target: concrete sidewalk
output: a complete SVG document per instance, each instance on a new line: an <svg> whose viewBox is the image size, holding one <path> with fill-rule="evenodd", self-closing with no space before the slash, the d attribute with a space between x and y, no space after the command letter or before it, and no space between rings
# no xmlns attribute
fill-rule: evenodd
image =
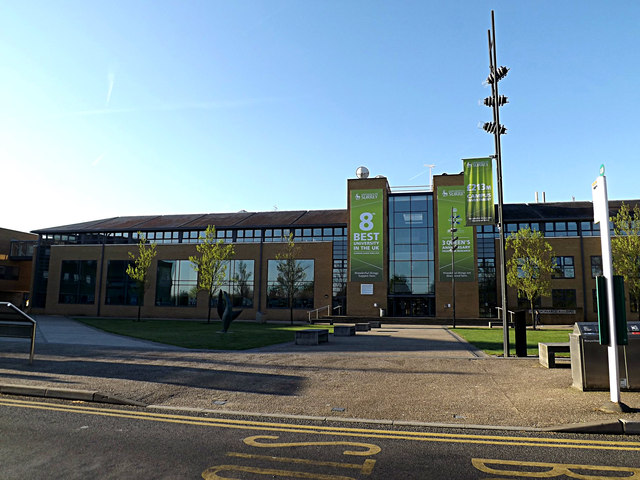
<svg viewBox="0 0 640 480"><path fill-rule="evenodd" d="M622 401L633 409L632 413L608 414L597 410L609 400L609 392L581 392L572 388L571 368L545 369L536 358L489 358L442 326L393 325L347 337L330 337L329 343L316 346L300 346L289 343L242 352L196 351L109 334L65 318L40 316L38 320L38 334L34 364L28 365L28 343L4 338L0 343L0 393L26 393L151 406L155 408L209 410L224 413L243 413L276 416L296 415L320 419L335 418L402 424L422 423L458 426L478 425L532 429L587 423L594 424L602 431L623 431L619 419L624 419L627 433L640 433L640 392L622 392Z"/></svg>

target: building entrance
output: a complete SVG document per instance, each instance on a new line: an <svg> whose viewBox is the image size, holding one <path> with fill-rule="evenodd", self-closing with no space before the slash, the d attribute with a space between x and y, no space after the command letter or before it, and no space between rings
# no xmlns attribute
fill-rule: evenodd
<svg viewBox="0 0 640 480"><path fill-rule="evenodd" d="M388 308L387 315L394 317L414 317L435 316L435 296L390 296L388 299Z"/></svg>

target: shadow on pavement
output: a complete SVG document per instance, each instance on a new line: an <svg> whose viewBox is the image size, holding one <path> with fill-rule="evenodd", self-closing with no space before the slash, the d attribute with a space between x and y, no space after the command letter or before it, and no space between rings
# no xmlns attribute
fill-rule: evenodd
<svg viewBox="0 0 640 480"><path fill-rule="evenodd" d="M238 392L277 395L295 395L305 382L305 377L294 375L285 375L224 370L168 365L153 365L138 363L80 360L53 360L49 358L41 361L36 358L31 367L20 358L3 358L0 364L0 368L24 373L2 373L0 376L36 380L43 380L61 382L60 378L51 378L37 374L54 375L73 375L99 378L147 382L197 388L205 388ZM25 372L35 373L30 376Z"/></svg>

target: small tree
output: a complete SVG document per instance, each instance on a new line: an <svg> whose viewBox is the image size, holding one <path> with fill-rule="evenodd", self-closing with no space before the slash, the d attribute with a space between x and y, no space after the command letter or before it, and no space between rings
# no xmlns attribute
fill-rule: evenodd
<svg viewBox="0 0 640 480"><path fill-rule="evenodd" d="M506 241L506 248L513 250L507 264L507 284L517 289L518 293L529 301L531 311L533 328L535 329L534 302L536 298L549 295L551 288L551 278L555 265L552 255L552 247L544 238L542 233L528 228L524 228L509 236Z"/></svg>
<svg viewBox="0 0 640 480"><path fill-rule="evenodd" d="M233 280L235 282L237 294L240 298L241 307L242 305L242 300L249 297L252 293L250 284L253 274L247 271L247 263L241 260L236 266L236 271Z"/></svg>
<svg viewBox="0 0 640 480"><path fill-rule="evenodd" d="M306 278L306 267L304 267L298 262L297 258L299 255L299 247L296 246L292 234L289 234L287 244L282 251L275 256L278 261L277 268L278 273L277 278L278 285L287 298L290 312L290 322L293 326L293 307L295 294L301 289L302 283Z"/></svg>
<svg viewBox="0 0 640 480"><path fill-rule="evenodd" d="M217 240L214 226L208 226L203 237L198 237L201 242L195 247L200 256L190 256L189 259L194 265L195 270L198 272L198 289L203 290L208 292L208 312L207 323L210 323L211 309L212 298L216 290L221 286L224 281L229 259L234 255L234 249L232 244L224 244L223 239Z"/></svg>
<svg viewBox="0 0 640 480"><path fill-rule="evenodd" d="M156 250L157 245L155 242L148 244L145 236L142 232L138 232L139 239L137 256L131 252L127 252L133 263L128 265L126 271L127 275L136 282L138 294L137 303L138 306L137 321L141 320L141 307L144 296L149 287L149 282L148 275L151 264L157 253Z"/></svg>
<svg viewBox="0 0 640 480"><path fill-rule="evenodd" d="M611 239L611 245L613 261L613 266L615 274L622 276L631 299L636 302L636 305L640 304L640 207L636 204L633 209L628 205L623 202L616 216L611 218L613 224L615 236ZM640 321L640 308L638 308L638 318Z"/></svg>

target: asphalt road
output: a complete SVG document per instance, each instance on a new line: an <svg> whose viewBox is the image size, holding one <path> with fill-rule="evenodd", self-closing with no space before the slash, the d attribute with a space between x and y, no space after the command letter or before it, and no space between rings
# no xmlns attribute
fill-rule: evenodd
<svg viewBox="0 0 640 480"><path fill-rule="evenodd" d="M614 436L539 434L472 430L400 429L366 424L356 427L332 423L316 424L307 422L275 423L242 418L216 417L173 413L72 402L30 399L2 396L0 402L0 479L96 478L101 479L265 479L269 478L335 480L358 479L414 479L579 478L590 479L621 478L640 478L640 442L634 437Z"/></svg>

